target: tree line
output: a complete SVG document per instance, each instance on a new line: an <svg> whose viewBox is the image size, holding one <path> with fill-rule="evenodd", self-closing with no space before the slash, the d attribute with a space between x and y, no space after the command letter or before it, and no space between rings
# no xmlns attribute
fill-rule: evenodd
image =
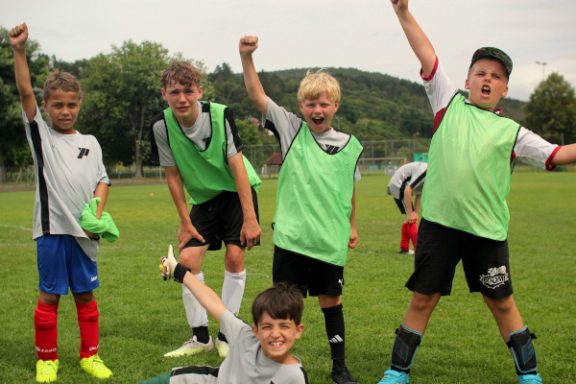
<svg viewBox="0 0 576 384"><path fill-rule="evenodd" d="M81 132L95 135L102 144L105 165L123 164L135 166L137 176L141 176L142 166L150 162L150 121L167 106L161 98L159 80L162 70L174 59L189 60L204 72L204 99L226 104L232 108L244 145L271 144L276 141L259 127L260 116L247 98L241 75L233 72L228 63L221 63L210 73L202 61L183 57L180 53L171 55L161 44L148 41L137 43L129 40L118 46L113 46L110 53L97 55L88 59L66 62L42 52L38 42L30 40L27 47L27 55L33 83L40 99L41 89L48 73L55 68L71 72L79 78L84 92L82 107L76 127ZM433 119L423 85L383 74L367 72L351 68L325 68L340 81L342 89L342 103L334 122L335 128L353 133L362 141L372 141L409 138L430 138ZM553 73L540 83L527 102L505 98L500 105L506 115L554 142L569 143L576 141L576 130L573 123L576 119L576 100L573 87L558 73ZM5 167L23 167L32 163L22 124L22 115L14 79L12 53L5 27L0 27L0 183L5 179ZM298 113L296 94L300 80L310 68L260 72L261 80L270 97L287 109Z"/></svg>

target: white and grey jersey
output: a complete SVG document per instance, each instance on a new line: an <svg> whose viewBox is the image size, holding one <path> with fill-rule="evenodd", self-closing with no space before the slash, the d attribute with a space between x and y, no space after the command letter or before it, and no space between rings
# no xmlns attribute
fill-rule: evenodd
<svg viewBox="0 0 576 384"><path fill-rule="evenodd" d="M414 196L422 193L427 167L427 163L421 162L411 162L400 166L393 175L388 185L388 193L396 199L401 199L403 194L403 189L408 185L412 188Z"/></svg>
<svg viewBox="0 0 576 384"><path fill-rule="evenodd" d="M186 137L193 142L200 151L205 150L212 136L212 125L209 111L204 111L202 103L198 102L198 107L200 112L197 119L192 127L181 127L182 130ZM177 166L168 142L166 125L162 115L153 123L152 127L160 164L162 167ZM233 121L225 119L227 144L227 157L229 158L237 154L242 148L242 144L236 127Z"/></svg>
<svg viewBox="0 0 576 384"><path fill-rule="evenodd" d="M85 204L90 202L99 183L110 183L103 161L101 148L95 137L77 132L73 134L62 134L52 129L43 119L38 107L33 121L29 121L23 112L26 135L33 156L36 181L36 192L34 210L33 235L34 239L44 235L65 234L75 236L81 247L93 260L96 256L97 250L97 242L89 239L79 224L80 216Z"/></svg>
<svg viewBox="0 0 576 384"><path fill-rule="evenodd" d="M512 160L518 161L541 168L552 169L551 160L557 151L558 145L550 143L532 131L521 126L513 149ZM435 67L432 73L428 76L423 78L424 87L434 114L434 132L438 127L449 104L458 89L452 82L445 72L441 62L437 59Z"/></svg>
<svg viewBox="0 0 576 384"><path fill-rule="evenodd" d="M230 348L228 355L218 369L206 367L189 367L173 370L169 383L172 384L286 384L308 384L307 374L301 364L280 364L266 357L262 350L259 342L252 331L250 326L239 319L231 312L227 311L220 319L220 328L227 337Z"/></svg>
<svg viewBox="0 0 576 384"><path fill-rule="evenodd" d="M282 159L284 159L303 121L303 119L282 107L277 105L272 99L268 98L267 113L265 117L264 127L272 132L279 141L281 149ZM324 151L331 154L339 152L350 140L350 135L340 131L331 128L327 131L322 133L317 133L310 130L315 140ZM358 167L356 167L354 178L356 182L360 180L361 176Z"/></svg>

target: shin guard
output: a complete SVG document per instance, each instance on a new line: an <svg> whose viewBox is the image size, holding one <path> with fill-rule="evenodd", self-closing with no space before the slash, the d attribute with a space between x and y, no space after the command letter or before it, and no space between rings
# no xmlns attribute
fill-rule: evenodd
<svg viewBox="0 0 576 384"><path fill-rule="evenodd" d="M391 365L393 369L405 372L409 372L411 366L418 348L421 342L422 337L420 333L401 324L399 328L396 331L396 337L393 348L392 355L392 361Z"/></svg>
<svg viewBox="0 0 576 384"><path fill-rule="evenodd" d="M509 340L507 344L513 356L515 365L518 375L533 374L537 373L537 360L535 351L533 345L532 340L537 338L535 335L531 333L527 327L522 328L524 329L510 333Z"/></svg>

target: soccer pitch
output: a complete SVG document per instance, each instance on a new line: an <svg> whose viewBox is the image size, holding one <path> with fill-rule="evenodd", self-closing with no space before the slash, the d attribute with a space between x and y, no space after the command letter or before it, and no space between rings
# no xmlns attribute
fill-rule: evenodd
<svg viewBox="0 0 576 384"><path fill-rule="evenodd" d="M157 260L165 253L168 243L177 243L178 218L166 185L112 186L106 210L112 214L121 232L120 239L114 244L103 243L99 257L100 288L95 291L100 311L100 355L115 374L108 383L135 383L176 366L193 365L218 365L221 361L215 352L184 358L162 358L164 353L177 347L190 336L181 301L181 288L177 283L161 281ZM576 367L573 350L576 343L576 264L574 238L576 231L576 173L519 172L514 175L509 200L511 219L509 241L515 298L526 323L538 337L534 344L539 358L540 371L546 383L576 383ZM357 221L361 244L349 254L343 299L346 322L347 364L359 383L376 383L388 367L395 330L402 318L411 295L404 285L412 270L413 256L397 255L402 217L393 201L385 192L389 177L380 175L365 175L357 187ZM459 266L451 296L443 298L433 315L412 369L411 383L512 384L517 382L512 359L500 336L495 323L479 294L469 294L462 271ZM2 330L0 334L0 383L33 383L35 362L33 315L37 297L37 276L35 244L31 239L33 192L0 192L0 297ZM276 180L266 179L259 194L262 245L246 253L247 285L240 317L250 322L250 304L255 294L271 284L272 238L271 223L273 215ZM305 300L304 335L293 350L302 360L312 384L330 383L331 360L322 315L315 298ZM59 310L59 349L60 367L58 383L100 383L83 373L78 364L79 337L73 298L69 295L61 298ZM219 292L223 276L223 252L210 252L203 262L207 284ZM219 326L211 319L210 332L214 338Z"/></svg>

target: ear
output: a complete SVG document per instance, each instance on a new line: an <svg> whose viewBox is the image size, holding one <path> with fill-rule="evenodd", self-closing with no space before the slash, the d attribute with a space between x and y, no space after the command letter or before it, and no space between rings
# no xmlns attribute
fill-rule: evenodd
<svg viewBox="0 0 576 384"><path fill-rule="evenodd" d="M166 101L167 101L166 98L166 90L165 88L161 88L161 92L162 98Z"/></svg>
<svg viewBox="0 0 576 384"><path fill-rule="evenodd" d="M468 77L465 81L465 87L464 87L466 90L470 88Z"/></svg>
<svg viewBox="0 0 576 384"><path fill-rule="evenodd" d="M304 324L300 323L300 324L296 326L296 339L299 339L302 335L304 328Z"/></svg>
<svg viewBox="0 0 576 384"><path fill-rule="evenodd" d="M203 95L203 89L201 85L198 85L197 89L198 91L198 95L199 93L198 99L201 100Z"/></svg>
<svg viewBox="0 0 576 384"><path fill-rule="evenodd" d="M253 335L257 335L258 329L257 325L256 324L252 324L251 326L252 332L255 334Z"/></svg>
<svg viewBox="0 0 576 384"><path fill-rule="evenodd" d="M508 93L508 83L507 83L505 88L502 94L502 97L506 97Z"/></svg>

